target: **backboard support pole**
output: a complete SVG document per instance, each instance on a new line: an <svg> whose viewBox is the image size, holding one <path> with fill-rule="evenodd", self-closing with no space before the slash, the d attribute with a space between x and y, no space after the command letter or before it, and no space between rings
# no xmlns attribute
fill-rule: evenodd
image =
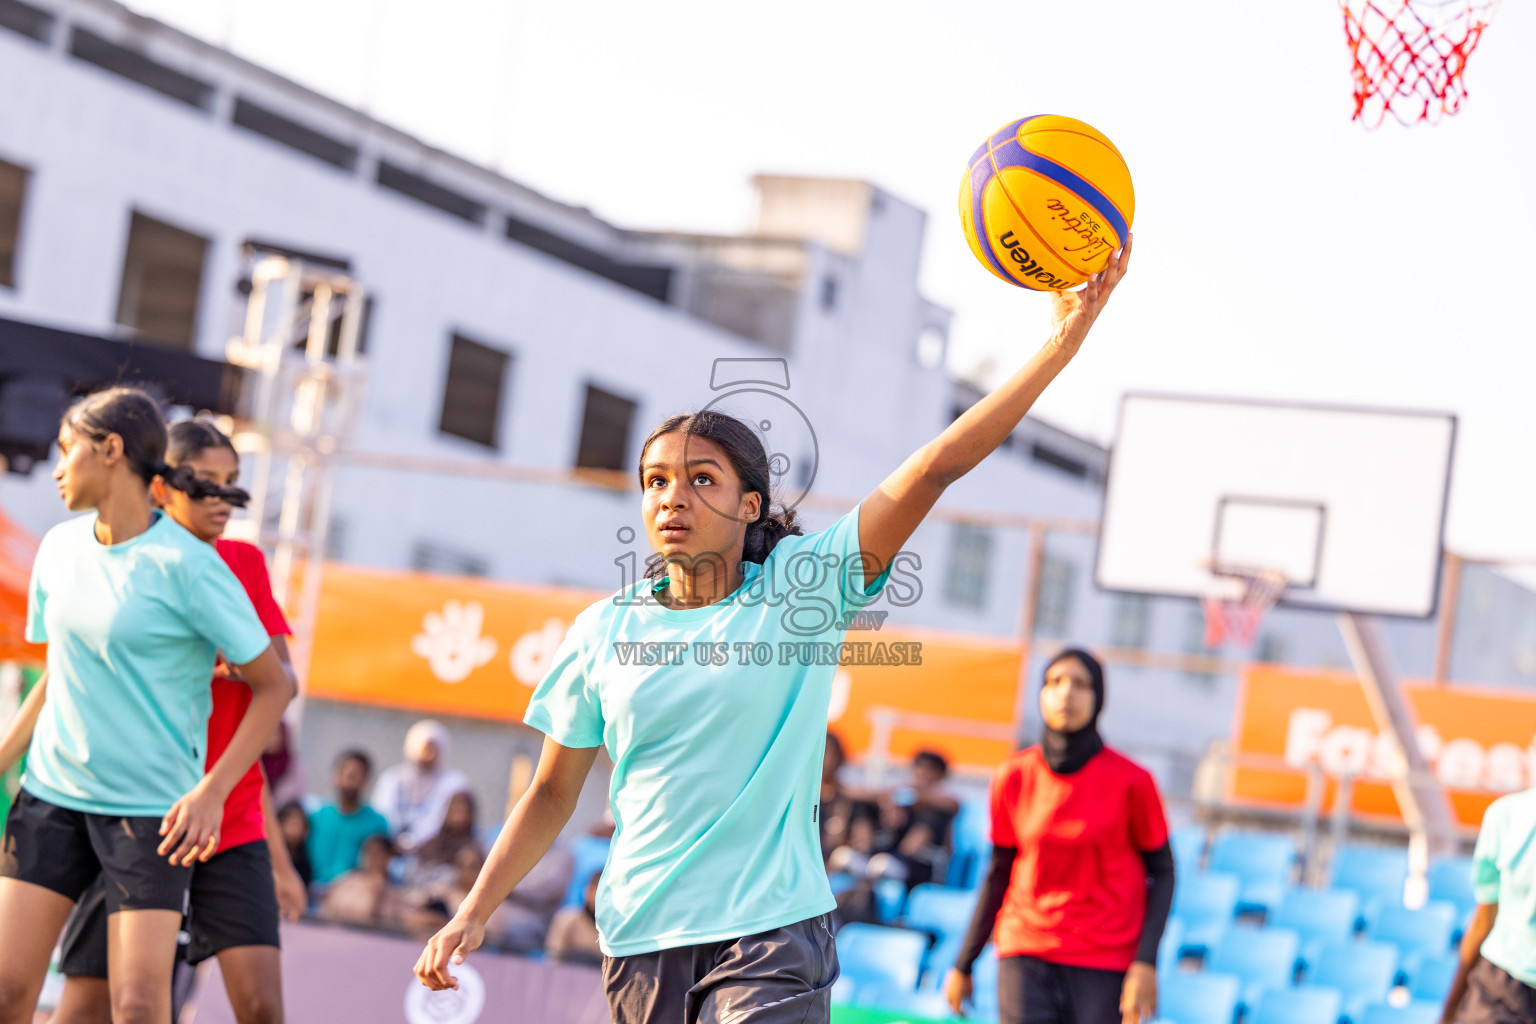
<svg viewBox="0 0 1536 1024"><path fill-rule="evenodd" d="M1409 831L1410 874L1406 899L1410 906L1421 905L1427 889L1428 859L1456 853L1457 831L1449 799L1435 777L1418 745L1416 723L1386 652L1374 618L1349 611L1339 615L1339 625L1378 730L1393 737L1402 756L1403 769L1391 782L1392 790Z"/></svg>

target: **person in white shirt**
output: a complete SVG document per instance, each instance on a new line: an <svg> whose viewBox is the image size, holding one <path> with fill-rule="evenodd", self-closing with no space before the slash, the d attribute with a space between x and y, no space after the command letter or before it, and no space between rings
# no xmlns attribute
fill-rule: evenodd
<svg viewBox="0 0 1536 1024"><path fill-rule="evenodd" d="M373 791L372 804L388 821L395 842L402 852L410 851L440 831L451 797L470 788L468 780L462 773L446 766L451 742L447 728L437 720L425 719L415 723L407 733L404 744L405 761L386 769L380 776Z"/></svg>

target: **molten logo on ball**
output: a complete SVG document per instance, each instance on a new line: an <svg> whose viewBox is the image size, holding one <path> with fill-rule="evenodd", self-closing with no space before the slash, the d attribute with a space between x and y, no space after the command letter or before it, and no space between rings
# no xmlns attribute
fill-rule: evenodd
<svg viewBox="0 0 1536 1024"><path fill-rule="evenodd" d="M1076 287L1103 268L1128 235L1134 215L1134 193L1128 169L1119 152L1105 136L1078 120L1045 114L1013 122L988 138L971 158L960 188L959 204L964 236L977 259L999 278L1026 289L1056 291Z"/></svg>

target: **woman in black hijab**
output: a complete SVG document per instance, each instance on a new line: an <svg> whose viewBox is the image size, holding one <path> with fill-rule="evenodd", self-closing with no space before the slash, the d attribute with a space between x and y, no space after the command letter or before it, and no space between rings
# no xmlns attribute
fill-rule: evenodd
<svg viewBox="0 0 1536 1024"><path fill-rule="evenodd" d="M1061 651L1046 669L1039 700L1045 730L1041 743L1010 756L997 770L991 790L993 858L966 941L945 982L945 996L957 1013L971 993L971 966L994 933L999 959L999 1007L1002 1024L1138 1024L1155 1016L1157 949L1171 904L1174 878L1163 808L1149 773L1103 743L1096 726L1105 701L1103 666L1084 650Z"/></svg>

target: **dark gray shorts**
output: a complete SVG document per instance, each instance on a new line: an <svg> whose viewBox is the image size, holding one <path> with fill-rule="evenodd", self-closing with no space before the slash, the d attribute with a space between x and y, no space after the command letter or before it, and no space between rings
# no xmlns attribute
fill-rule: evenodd
<svg viewBox="0 0 1536 1024"><path fill-rule="evenodd" d="M831 915L824 915L751 936L620 957L604 957L603 970L605 992L614 1024L827 1024L830 1020L830 991L839 974Z"/></svg>
<svg viewBox="0 0 1536 1024"><path fill-rule="evenodd" d="M1466 993L1456 1020L1462 1024L1529 1024L1536 1021L1536 990L1515 978L1503 969L1480 957L1469 973Z"/></svg>

